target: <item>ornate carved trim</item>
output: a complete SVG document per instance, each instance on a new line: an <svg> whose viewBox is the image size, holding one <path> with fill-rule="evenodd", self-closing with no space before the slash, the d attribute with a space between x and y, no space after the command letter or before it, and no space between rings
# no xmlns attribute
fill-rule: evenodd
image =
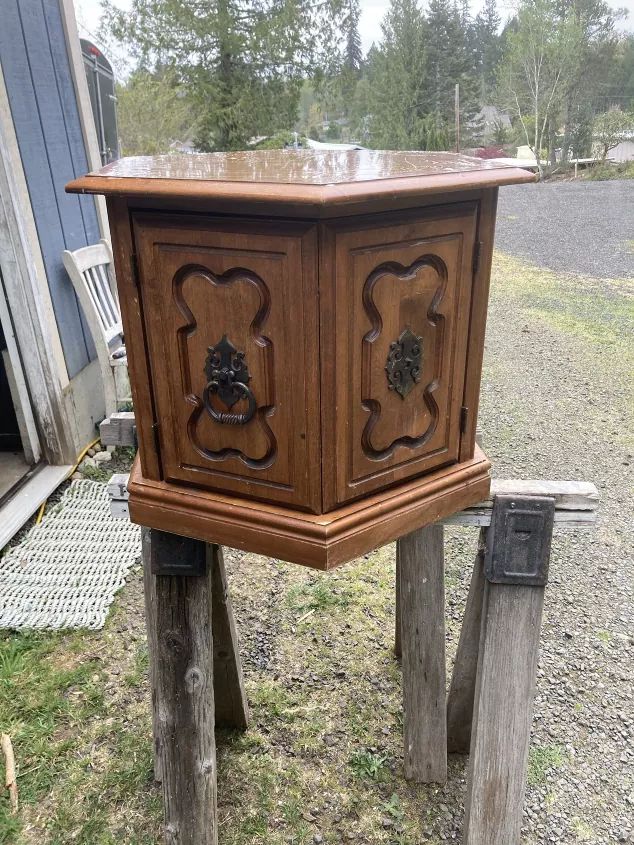
<svg viewBox="0 0 634 845"><path fill-rule="evenodd" d="M264 281L255 272L242 268L233 268L218 276L203 265L188 264L181 268L175 275L172 282L173 299L188 323L178 330L179 359L185 401L194 406L187 425L188 435L193 446L202 457L216 462L235 457L251 469L266 469L272 465L277 455L277 441L266 419L274 411L275 403L253 409L253 421L260 426L267 440L267 450L261 458L252 458L235 448L226 448L216 451L208 449L200 443L197 430L199 419L205 408L205 403L192 389L190 375L192 371L186 342L198 329L197 321L185 300L182 289L185 282L193 276L198 276L213 286L220 286L243 282L256 288L260 297L260 304L250 327L252 338L257 345L263 347L266 353L267 383L272 385L273 348L270 340L261 332L270 311L270 293Z"/></svg>
<svg viewBox="0 0 634 845"><path fill-rule="evenodd" d="M427 314L428 321L437 328L436 349L442 350L445 318L437 310L446 290L448 272L444 261L438 256L427 254L422 256L407 267L397 262L387 262L380 265L367 277L363 290L363 305L373 327L364 336L364 354L362 392L362 404L364 409L371 413L362 433L362 448L369 459L377 461L384 460L392 456L398 447L403 446L414 450L423 445L431 438L437 427L439 408L432 394L438 388L438 380L434 379L424 387L423 399L431 418L426 430L416 437L404 435L395 439L387 448L380 450L375 449L371 441L372 433L381 415L381 405L379 401L370 397L370 370L366 358L372 345L378 340L383 328L383 321L374 300L374 290L380 279L387 275L392 275L403 281L412 281L423 267L431 267L438 275L440 282L430 304ZM414 383L408 388L413 389Z"/></svg>

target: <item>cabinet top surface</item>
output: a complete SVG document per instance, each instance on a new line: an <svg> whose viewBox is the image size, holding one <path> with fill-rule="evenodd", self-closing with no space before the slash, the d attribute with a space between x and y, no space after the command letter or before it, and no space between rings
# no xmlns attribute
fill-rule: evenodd
<svg viewBox="0 0 634 845"><path fill-rule="evenodd" d="M124 195L139 194L169 196L226 197L231 196L273 201L316 202L340 201L344 198L406 192L424 193L534 181L534 175L517 167L448 152L362 151L270 150L188 155L176 154L120 159L67 185L68 191Z"/></svg>

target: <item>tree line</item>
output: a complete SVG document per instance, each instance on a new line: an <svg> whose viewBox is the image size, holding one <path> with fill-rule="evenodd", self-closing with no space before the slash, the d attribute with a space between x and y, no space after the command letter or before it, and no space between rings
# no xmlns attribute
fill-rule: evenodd
<svg viewBox="0 0 634 845"><path fill-rule="evenodd" d="M554 160L555 148L565 157L589 154L597 136L605 148L634 125L634 36L620 31L624 14L601 0L519 0L510 19L503 24L496 0L486 0L481 12L473 16L466 0L392 0L381 25L381 37L364 57L359 36L360 0L133 0L129 11L121 11L109 0L103 0L107 33L126 45L137 66L118 91L121 129L125 153L164 151L169 140L191 138L196 149L206 151L243 149L263 138L289 140L292 129L314 137L328 126L327 135L377 148L431 150L455 148L454 111L455 85L459 85L462 146L474 146L482 141L478 115L484 105L493 105L513 119L511 131L501 123L493 133L493 143L527 144L540 161Z"/></svg>

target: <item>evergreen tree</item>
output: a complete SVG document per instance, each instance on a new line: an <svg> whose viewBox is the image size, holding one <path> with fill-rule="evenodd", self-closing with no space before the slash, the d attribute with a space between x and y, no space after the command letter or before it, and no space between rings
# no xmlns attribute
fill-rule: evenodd
<svg viewBox="0 0 634 845"><path fill-rule="evenodd" d="M469 16L468 7L453 0L430 0L426 20L426 35L427 77L429 84L430 112L434 114L437 127L453 138L455 90L455 84L460 85L461 124L466 129L478 109L477 83L474 67L473 40L473 30Z"/></svg>
<svg viewBox="0 0 634 845"><path fill-rule="evenodd" d="M363 57L359 27L360 8L358 0L348 0L345 12L346 16L343 23L343 28L346 35L346 40L344 64L347 69L358 74L361 69L363 61Z"/></svg>
<svg viewBox="0 0 634 845"><path fill-rule="evenodd" d="M279 128L287 128L295 123L299 96L303 79L320 68L331 66L338 58L341 30L342 0L324 0L319 4L304 0L132 0L129 11L122 11L110 0L101 0L109 30L118 39L128 44L132 52L148 69L160 64L171 69L186 88L201 117L198 125L197 144L201 149L226 150L243 148L251 135L269 134Z"/></svg>
<svg viewBox="0 0 634 845"><path fill-rule="evenodd" d="M363 56L359 31L359 19L360 15L359 0L347 0L344 10L344 16L342 24L342 28L345 35L345 43L341 70L339 76L339 88L341 96L342 113L349 119L356 88L360 76L363 63Z"/></svg>
<svg viewBox="0 0 634 845"><path fill-rule="evenodd" d="M426 83L425 24L423 15L415 0L391 0L389 8L382 23L382 40L379 47L368 55L368 78L370 89L370 109L369 134L372 145L378 148L407 149L422 149L424 144L423 120L427 114Z"/></svg>
<svg viewBox="0 0 634 845"><path fill-rule="evenodd" d="M502 55L502 42L499 34L501 21L497 8L496 0L486 0L481 12L476 16L474 30L474 39L476 47L476 55L477 65L480 81L480 96L482 105L487 105L496 86L496 71Z"/></svg>

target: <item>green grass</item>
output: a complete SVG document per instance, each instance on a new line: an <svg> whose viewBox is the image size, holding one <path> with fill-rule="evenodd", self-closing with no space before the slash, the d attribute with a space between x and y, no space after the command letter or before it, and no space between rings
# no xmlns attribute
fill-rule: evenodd
<svg viewBox="0 0 634 845"><path fill-rule="evenodd" d="M634 162L623 162L614 164L608 163L600 164L587 168L582 172L583 178L593 181L600 181L616 179L634 179Z"/></svg>
<svg viewBox="0 0 634 845"><path fill-rule="evenodd" d="M380 780L385 778L386 772L385 764L387 756L367 750L361 750L354 753L350 759L350 766L356 777L362 779Z"/></svg>
<svg viewBox="0 0 634 845"><path fill-rule="evenodd" d="M159 818L160 810L157 793L153 786L151 739L145 706L140 726L131 712L113 715L105 700L104 689L107 676L102 659L91 650L101 635L78 631L70 634L0 632L0 729L11 737L16 759L20 810L18 816L12 816L4 789L0 794L0 844L17 845L45 842L56 845L109 845L125 841L138 845L149 845L156 841L150 818ZM27 824L42 813L45 817L44 829L33 838ZM130 655L130 660L143 661L143 657ZM121 806L127 807L125 815L119 816Z"/></svg>
<svg viewBox="0 0 634 845"><path fill-rule="evenodd" d="M311 583L303 584L291 588L287 596L287 602L290 608L300 613L312 612L319 612L335 608L347 608L350 601L350 594L348 590L339 586L334 579L325 576Z"/></svg>
<svg viewBox="0 0 634 845"><path fill-rule="evenodd" d="M82 474L85 478L103 483L107 483L114 473L108 461L103 465L98 465L94 467L90 465L83 465L80 470Z"/></svg>
<svg viewBox="0 0 634 845"><path fill-rule="evenodd" d="M530 749L528 764L528 781L529 785L534 786L542 785L547 782L548 775L551 770L561 768L565 763L566 759L564 751L560 745L554 745L537 746Z"/></svg>
<svg viewBox="0 0 634 845"><path fill-rule="evenodd" d="M60 635L4 633L0 634L0 726L11 738L16 758L20 801L25 804L33 804L45 796L63 773L72 753L72 727L79 721L103 714L103 695L99 685L100 677L96 663L92 661L75 662L73 658L81 648L81 635L64 638ZM20 828L19 821L11 816L7 799L3 791L0 795L0 842L10 842ZM55 658L61 646L67 655L61 665Z"/></svg>

